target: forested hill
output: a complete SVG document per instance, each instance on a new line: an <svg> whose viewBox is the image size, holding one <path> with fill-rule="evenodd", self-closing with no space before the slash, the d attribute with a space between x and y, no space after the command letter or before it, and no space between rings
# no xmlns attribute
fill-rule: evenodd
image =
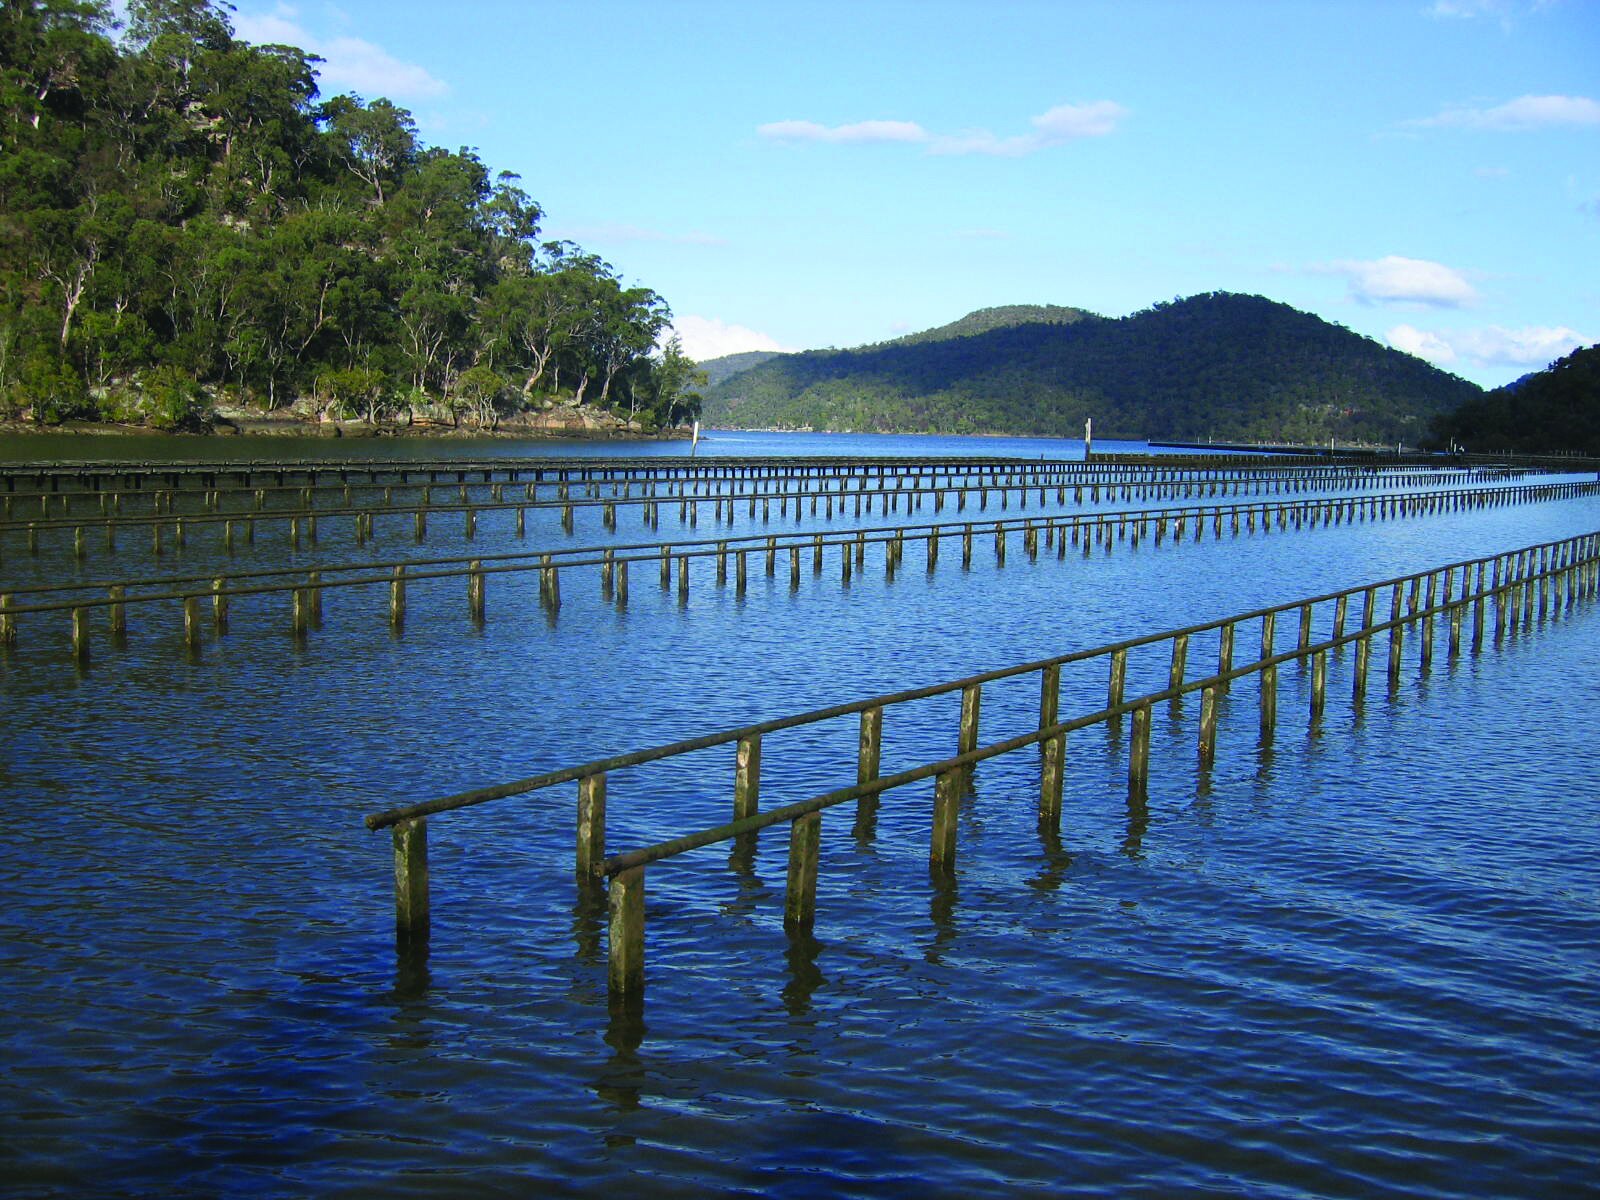
<svg viewBox="0 0 1600 1200"><path fill-rule="evenodd" d="M1070 324L1022 323L964 337L780 356L726 379L705 398L706 422L737 427L957 433L985 432L1077 436L1089 416L1102 436L1323 441L1328 439L1417 442L1433 416L1483 395L1477 386L1320 318L1259 296L1213 293L1162 304L1118 320L1085 315Z"/></svg>
<svg viewBox="0 0 1600 1200"><path fill-rule="evenodd" d="M383 99L319 95L314 57L292 46L249 44L234 37L225 5L204 0L129 0L120 38L107 0L3 0L0 4L0 418L24 416L44 423L81 415L180 427L203 423L214 401L274 408L295 400L321 412L381 421L415 413L488 425L519 409L598 402L646 425L692 414L693 364L674 349L654 349L671 316L664 300L649 288L625 286L610 266L572 243L539 241L540 209L509 172L495 173L472 152L424 146L409 112Z"/></svg>
<svg viewBox="0 0 1600 1200"><path fill-rule="evenodd" d="M888 345L912 345L972 336L995 329L1031 323L1048 324L1070 324L1094 315L1076 308L1048 305L1009 305L978 309L951 323L931 329L910 334L892 340Z"/></svg>
<svg viewBox="0 0 1600 1200"><path fill-rule="evenodd" d="M1549 367L1473 400L1440 418L1436 425L1437 442L1444 447L1453 441L1471 452L1578 453L1600 457L1600 344L1572 352Z"/></svg>

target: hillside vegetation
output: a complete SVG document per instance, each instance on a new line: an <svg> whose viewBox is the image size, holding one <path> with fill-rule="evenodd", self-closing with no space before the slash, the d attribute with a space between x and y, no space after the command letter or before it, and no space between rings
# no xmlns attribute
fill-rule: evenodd
<svg viewBox="0 0 1600 1200"><path fill-rule="evenodd" d="M570 242L540 242L541 210L509 172L495 173L471 151L424 146L411 114L383 98L319 97L315 57L291 46L250 44L234 37L226 4L200 0L129 0L120 40L106 0L5 0L0 5L0 418L21 416L42 423L89 416L179 428L203 425L217 400L270 410L296 402L314 412L383 422L416 414L486 426L521 410L599 403L645 426L693 415L693 365L673 347L655 348L671 314L654 290L624 285L610 266Z"/></svg>
<svg viewBox="0 0 1600 1200"><path fill-rule="evenodd" d="M1025 321L963 336L908 340L851 350L782 355L724 379L707 393L704 411L708 423L747 428L803 428L856 431L1080 435L1088 416L1101 436L1243 440L1413 442L1424 436L1433 417L1483 395L1477 386L1320 318L1259 296L1214 292L1158 305L1124 318L1107 319L1079 312L1071 323Z"/></svg>
<svg viewBox="0 0 1600 1200"><path fill-rule="evenodd" d="M1468 402L1454 412L1440 416L1435 425L1436 441L1443 446L1453 442L1472 452L1571 453L1600 456L1600 344L1575 351L1547 368Z"/></svg>

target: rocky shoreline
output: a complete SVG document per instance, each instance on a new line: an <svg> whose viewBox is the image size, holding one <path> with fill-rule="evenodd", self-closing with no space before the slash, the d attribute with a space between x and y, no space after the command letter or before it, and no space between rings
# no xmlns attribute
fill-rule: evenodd
<svg viewBox="0 0 1600 1200"><path fill-rule="evenodd" d="M364 420L344 420L308 415L287 407L273 412L219 407L207 427L173 431L142 425L89 421L67 421L53 426L21 421L0 421L0 434L39 435L90 434L223 437L408 438L480 438L566 440L673 440L690 438L689 430L649 430L639 423L589 406L557 405L542 411L519 413L501 421L493 428L421 417L404 421L372 423Z"/></svg>

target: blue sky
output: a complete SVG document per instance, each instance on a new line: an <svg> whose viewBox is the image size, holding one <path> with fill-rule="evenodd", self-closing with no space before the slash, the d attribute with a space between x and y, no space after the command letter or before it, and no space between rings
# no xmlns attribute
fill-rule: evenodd
<svg viewBox="0 0 1600 1200"><path fill-rule="evenodd" d="M1067 304L1113 317L1204 290L1259 292L1411 352L1487 386L1506 382L1600 336L1600 5L1591 0L1466 0L1048 3L1025 0L858 0L854 3L585 0L581 2L237 0L236 33L253 42L291 41L324 56L323 91L388 97L412 110L430 144L474 147L491 170L513 170L545 211L544 235L574 239L668 299L687 349L702 359L741 349L852 346L947 322L977 307L1014 303Z"/></svg>

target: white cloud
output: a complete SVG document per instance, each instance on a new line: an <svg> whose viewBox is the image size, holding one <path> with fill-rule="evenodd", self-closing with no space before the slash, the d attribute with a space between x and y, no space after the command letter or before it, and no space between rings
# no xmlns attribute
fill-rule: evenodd
<svg viewBox="0 0 1600 1200"><path fill-rule="evenodd" d="M1529 326L1518 329L1490 326L1479 329L1440 332L1419 330L1409 325L1400 325L1388 331L1387 338L1392 347L1443 365L1462 358L1480 366L1509 366L1521 368L1540 368L1585 344L1589 341L1571 328Z"/></svg>
<svg viewBox="0 0 1600 1200"><path fill-rule="evenodd" d="M1526 95L1491 108L1451 107L1432 117L1407 122L1409 126L1455 128L1501 132L1517 132L1548 128L1570 127L1585 128L1600 127L1600 102L1588 97L1555 95Z"/></svg>
<svg viewBox="0 0 1600 1200"><path fill-rule="evenodd" d="M1128 114L1128 110L1113 101L1103 100L1077 105L1059 105L1031 119L1032 133L1002 137L982 128L949 135L934 134L916 122L892 120L872 120L829 127L812 121L790 120L763 124L756 129L759 136L784 143L817 142L840 144L871 144L892 143L924 145L928 154L953 156L972 154L1007 157L1019 157L1081 138L1110 135Z"/></svg>
<svg viewBox="0 0 1600 1200"><path fill-rule="evenodd" d="M1341 275L1347 279L1351 297L1362 303L1388 303L1411 304L1433 307L1459 307L1477 300L1477 293L1461 272L1439 263L1391 255L1372 261L1341 260L1312 270Z"/></svg>
<svg viewBox="0 0 1600 1200"><path fill-rule="evenodd" d="M1392 347L1437 364L1447 364L1455 361L1456 353L1446 340L1433 333L1417 329L1407 324L1401 324L1388 331L1387 340Z"/></svg>
<svg viewBox="0 0 1600 1200"><path fill-rule="evenodd" d="M914 122L887 120L871 120L830 127L811 121L788 120L764 124L757 128L758 135L771 140L787 142L808 141L845 144L896 143L925 143L932 139L927 131Z"/></svg>
<svg viewBox="0 0 1600 1200"><path fill-rule="evenodd" d="M448 85L419 65L401 62L377 44L352 36L319 37L300 24L298 9L281 3L268 13L237 13L232 20L238 37L251 43L296 45L326 60L318 68L320 86L323 93L354 92L368 98L382 96L405 101L435 98L448 93Z"/></svg>
<svg viewBox="0 0 1600 1200"><path fill-rule="evenodd" d="M726 323L719 319L684 314L674 319L673 326L682 343L684 353L694 360L702 362L727 355L750 351L790 352L769 335L738 325Z"/></svg>

